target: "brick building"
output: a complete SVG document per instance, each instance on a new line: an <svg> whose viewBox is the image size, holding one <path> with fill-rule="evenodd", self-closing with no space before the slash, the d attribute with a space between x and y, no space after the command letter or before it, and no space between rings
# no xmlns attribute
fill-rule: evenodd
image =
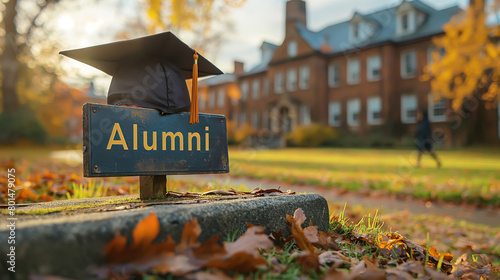
<svg viewBox="0 0 500 280"><path fill-rule="evenodd" d="M266 42L261 44L261 63L245 73L242 64L235 61L235 73L203 80L200 84L207 88L208 96L200 107L202 112L225 114L228 118L239 125L249 123L256 132L269 131L276 136L291 131L298 125L317 123L333 126L340 130L359 135L368 135L374 132L389 134L396 137L412 136L415 128L417 109L427 108L435 135L447 145L461 145L467 142L471 133L478 133L484 142L498 144L500 136L499 109L486 110L482 106L475 106L470 114L453 114L450 109L450 103L446 100L435 100L431 91L430 82L420 81L424 66L431 60L433 51L432 37L443 34L443 25L462 10L456 6L438 10L418 0L404 1L397 6L367 14L355 13L350 20L334 24L319 31L309 30L307 26L306 2L302 0L290 0L286 2L285 38L279 46ZM229 97L227 93L229 87L239 87L240 98ZM488 126L480 131L476 131L479 122Z"/></svg>

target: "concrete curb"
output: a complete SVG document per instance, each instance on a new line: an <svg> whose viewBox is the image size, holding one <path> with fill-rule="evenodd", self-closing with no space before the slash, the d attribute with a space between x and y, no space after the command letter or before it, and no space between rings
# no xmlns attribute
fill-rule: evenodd
<svg viewBox="0 0 500 280"><path fill-rule="evenodd" d="M322 196L315 194L299 194L214 202L203 204L159 205L138 209L116 212L108 212L18 221L16 225L16 274L7 270L7 239L9 232L5 214L2 218L2 224L0 232L1 242L0 246L3 267L0 275L0 279L28 279L30 275L54 275L79 279L90 279L88 272L89 267L103 264L105 260L103 254L105 245L119 232L130 240L132 230L140 220L155 211L160 222L160 234L155 242L165 241L168 234L178 243L185 223L196 217L202 229L199 241L204 242L209 238L218 234L222 239L238 230L238 235L245 232L247 223L264 226L267 233L282 230L285 236L291 234L285 223L286 214L291 215L298 208L302 208L308 218L304 225L309 224L309 218L322 232L328 229L329 215L327 202Z"/></svg>

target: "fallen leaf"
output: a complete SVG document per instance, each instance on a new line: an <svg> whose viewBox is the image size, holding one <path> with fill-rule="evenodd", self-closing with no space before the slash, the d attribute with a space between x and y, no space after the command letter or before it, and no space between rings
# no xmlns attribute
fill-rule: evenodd
<svg viewBox="0 0 500 280"><path fill-rule="evenodd" d="M344 270L340 270L340 271L335 267L331 267L323 278L323 280L345 280L350 279L348 275L348 272Z"/></svg>
<svg viewBox="0 0 500 280"><path fill-rule="evenodd" d="M273 243L264 233L264 228L250 225L247 231L233 243L229 242L224 242L223 246L218 244L218 235L200 245L198 238L202 231L196 218L186 223L182 233L180 242L176 245L171 236L168 236L166 241L161 243L153 243L159 233L159 222L154 212L152 214L139 222L132 232L133 243L127 247L127 239L119 234L108 243L105 249L106 262L108 264L94 271L101 277L106 277L117 271L126 275L131 275L146 271L162 274L171 273L176 276L180 276L206 268L213 268L236 271L242 273L247 273L267 264L266 260L258 253L260 249L269 249L273 247Z"/></svg>
<svg viewBox="0 0 500 280"><path fill-rule="evenodd" d="M236 195L237 193L231 190L227 191L228 190L212 190L203 193L200 195Z"/></svg>
<svg viewBox="0 0 500 280"><path fill-rule="evenodd" d="M302 267L305 271L315 271L319 272L319 268L320 262L317 254L313 252L305 251L304 251L299 253L294 257L298 260L297 261Z"/></svg>
<svg viewBox="0 0 500 280"><path fill-rule="evenodd" d="M352 268L350 273L351 279L356 279L377 280L382 280L386 279L386 275L384 271L378 268L369 260L365 257L362 261L357 264L354 268Z"/></svg>
<svg viewBox="0 0 500 280"><path fill-rule="evenodd" d="M429 254L433 256L439 260L441 257L442 255L444 260L450 262L454 257L455 256L447 253L439 253L435 247L430 247L429 250Z"/></svg>
<svg viewBox="0 0 500 280"><path fill-rule="evenodd" d="M36 194L31 188L24 188L20 190L17 195L16 198L17 201L25 201L29 199L30 200L34 201L39 199L40 195Z"/></svg>
<svg viewBox="0 0 500 280"><path fill-rule="evenodd" d="M294 216L287 215L286 220L291 230L294 239L296 243L300 250L312 252L316 251L311 242L307 239L303 231L302 226L306 219L306 217L302 209L298 208L294 213Z"/></svg>
<svg viewBox="0 0 500 280"><path fill-rule="evenodd" d="M341 265L349 263L349 258L348 258L341 253L337 251L326 251L318 255L320 265L328 264L332 264L337 267L341 266Z"/></svg>

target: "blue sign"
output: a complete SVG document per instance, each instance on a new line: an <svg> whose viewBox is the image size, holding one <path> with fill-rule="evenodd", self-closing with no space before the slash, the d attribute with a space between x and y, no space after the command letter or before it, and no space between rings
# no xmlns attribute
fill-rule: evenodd
<svg viewBox="0 0 500 280"><path fill-rule="evenodd" d="M134 176L184 174L229 173L226 119L223 115L199 114L199 124L189 124L190 113L183 113L168 115L162 115L158 110L141 108L87 103L83 108L84 172L84 177L123 176Z"/></svg>

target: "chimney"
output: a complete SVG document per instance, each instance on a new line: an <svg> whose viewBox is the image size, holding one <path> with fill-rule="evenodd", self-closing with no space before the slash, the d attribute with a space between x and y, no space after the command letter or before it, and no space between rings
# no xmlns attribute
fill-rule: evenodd
<svg viewBox="0 0 500 280"><path fill-rule="evenodd" d="M238 76L244 73L244 63L239 61L234 61L234 70L233 74L236 76Z"/></svg>
<svg viewBox="0 0 500 280"><path fill-rule="evenodd" d="M293 28L296 23L300 23L304 25L305 26L307 26L306 9L306 4L304 0L289 0L286 4L286 23L285 25L287 30L292 27Z"/></svg>

